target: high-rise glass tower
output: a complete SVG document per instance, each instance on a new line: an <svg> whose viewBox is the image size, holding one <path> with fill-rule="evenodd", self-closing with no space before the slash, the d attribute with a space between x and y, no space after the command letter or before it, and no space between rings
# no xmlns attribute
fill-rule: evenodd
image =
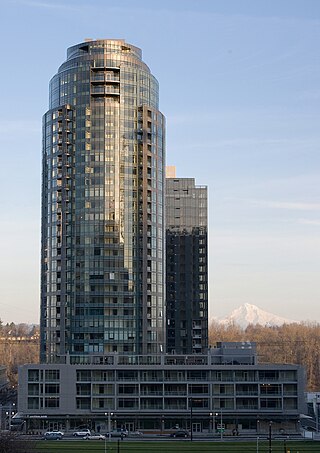
<svg viewBox="0 0 320 453"><path fill-rule="evenodd" d="M166 289L167 309L166 313L167 319L167 352L183 354L206 353L208 346L208 269L207 220L207 186L195 186L195 180L191 178L176 178L174 167L168 167L166 186Z"/></svg>
<svg viewBox="0 0 320 453"><path fill-rule="evenodd" d="M87 40L68 49L67 58L50 82L49 107L43 120L42 235L41 258L41 360L50 362L59 354L122 353L147 353L162 352L165 343L164 282L164 236L165 122L158 106L158 83L141 57L141 50L122 40Z"/></svg>

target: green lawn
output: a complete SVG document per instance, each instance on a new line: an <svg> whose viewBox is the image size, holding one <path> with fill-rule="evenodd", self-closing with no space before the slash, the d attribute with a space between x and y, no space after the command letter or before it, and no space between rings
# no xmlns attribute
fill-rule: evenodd
<svg viewBox="0 0 320 453"><path fill-rule="evenodd" d="M201 442L186 440L177 441L167 441L155 442L151 441L137 442L124 441L119 443L116 441L106 442L106 451L104 441L77 441L73 442L59 441L42 441L37 443L36 453L67 453L71 452L102 453L106 452L111 453L158 453L162 452L167 453L189 452L200 453L210 452L217 453L257 453L257 447L256 442ZM320 442L302 441L287 441L287 453L320 453ZM285 448L284 443L279 441L272 441L272 453L285 453ZM269 453L269 446L267 441L260 441L258 451L260 453Z"/></svg>

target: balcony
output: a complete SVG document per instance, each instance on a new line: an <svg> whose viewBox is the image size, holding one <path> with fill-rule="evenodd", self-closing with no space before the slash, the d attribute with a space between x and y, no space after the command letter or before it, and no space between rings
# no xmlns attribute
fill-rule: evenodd
<svg viewBox="0 0 320 453"><path fill-rule="evenodd" d="M258 396L258 391L236 391L236 396Z"/></svg>
<svg viewBox="0 0 320 453"><path fill-rule="evenodd" d="M116 86L110 85L94 85L92 86L91 95L94 96L120 96L120 88Z"/></svg>
<svg viewBox="0 0 320 453"><path fill-rule="evenodd" d="M257 404L245 405L237 404L236 409L237 410L247 410L251 411L255 410L255 412L258 408L258 405Z"/></svg>
<svg viewBox="0 0 320 453"><path fill-rule="evenodd" d="M187 395L187 391L185 390L165 390L164 393L165 396L185 396Z"/></svg>
<svg viewBox="0 0 320 453"><path fill-rule="evenodd" d="M163 394L163 392L159 390L160 391L145 390L141 390L140 395L143 396L162 396Z"/></svg>

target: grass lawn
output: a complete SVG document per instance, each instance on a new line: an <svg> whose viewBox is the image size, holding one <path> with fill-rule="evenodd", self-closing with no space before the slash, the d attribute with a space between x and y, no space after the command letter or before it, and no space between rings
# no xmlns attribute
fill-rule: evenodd
<svg viewBox="0 0 320 453"><path fill-rule="evenodd" d="M220 453L258 453L269 453L269 446L267 441L263 441L259 442L258 451L256 442L201 442L186 440L177 441L167 441L155 442L151 441L137 442L124 441L119 443L116 441L106 442L106 451L104 441L43 441L37 443L36 453L67 453L71 452L102 453L106 452L109 453L173 453L186 452L203 453L207 452ZM320 453L320 442L304 441L297 442L295 441L287 441L287 449L286 453ZM272 453L285 453L285 447L283 442L272 441Z"/></svg>

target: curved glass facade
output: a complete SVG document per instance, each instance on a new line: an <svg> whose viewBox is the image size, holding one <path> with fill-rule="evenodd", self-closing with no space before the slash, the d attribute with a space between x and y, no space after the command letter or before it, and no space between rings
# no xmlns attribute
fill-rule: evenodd
<svg viewBox="0 0 320 453"><path fill-rule="evenodd" d="M158 84L141 58L141 50L121 40L99 40L85 42L68 49L67 59L50 82L49 111L44 115L43 128L42 236L41 277L41 361L52 361L56 355L68 353L148 353L161 352L164 344L165 315L164 310L164 215L165 121L158 109Z"/></svg>

